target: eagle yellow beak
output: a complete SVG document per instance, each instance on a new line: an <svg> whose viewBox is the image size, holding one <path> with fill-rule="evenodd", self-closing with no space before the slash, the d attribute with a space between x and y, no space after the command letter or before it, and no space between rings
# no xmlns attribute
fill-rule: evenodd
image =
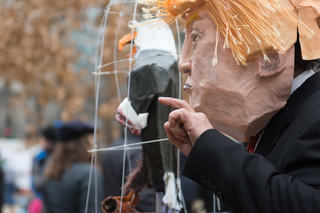
<svg viewBox="0 0 320 213"><path fill-rule="evenodd" d="M121 51L123 50L124 45L129 43L136 38L137 34L137 33L135 30L133 33L133 39L132 36L132 32L129 33L124 36L119 40L118 45L118 50Z"/></svg>

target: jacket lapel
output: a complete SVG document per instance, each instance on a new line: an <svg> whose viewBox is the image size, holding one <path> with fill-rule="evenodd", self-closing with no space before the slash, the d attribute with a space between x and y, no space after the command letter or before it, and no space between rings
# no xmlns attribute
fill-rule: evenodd
<svg viewBox="0 0 320 213"><path fill-rule="evenodd" d="M291 122L295 112L300 103L316 90L320 88L320 71L309 78L290 96L285 106L274 116L272 118L268 124L264 133L256 149L255 153L261 154L262 156L267 157L267 156L275 145L279 139L280 130Z"/></svg>
<svg viewBox="0 0 320 213"><path fill-rule="evenodd" d="M279 127L278 123L279 117L278 115L281 115L280 110L269 122L264 132L256 149L255 152L265 157L267 156L271 149L275 144L279 135Z"/></svg>

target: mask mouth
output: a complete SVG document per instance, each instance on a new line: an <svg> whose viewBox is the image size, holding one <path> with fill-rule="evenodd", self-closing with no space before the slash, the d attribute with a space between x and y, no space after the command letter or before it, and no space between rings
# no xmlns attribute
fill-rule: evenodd
<svg viewBox="0 0 320 213"><path fill-rule="evenodd" d="M193 88L191 85L186 83L183 87L183 90L187 92L191 92L191 91Z"/></svg>
<svg viewBox="0 0 320 213"><path fill-rule="evenodd" d="M147 126L147 123L148 113L143 113L137 114L131 105L131 102L127 99L129 98L125 98L119 106L116 113L115 118L125 127L132 133L138 135L140 135L141 131Z"/></svg>

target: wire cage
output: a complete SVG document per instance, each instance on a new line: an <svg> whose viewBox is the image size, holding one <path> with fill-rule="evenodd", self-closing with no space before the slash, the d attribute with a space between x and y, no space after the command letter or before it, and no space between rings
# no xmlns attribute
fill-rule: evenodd
<svg viewBox="0 0 320 213"><path fill-rule="evenodd" d="M115 114L116 108L126 96L130 96L130 86L131 80L129 75L132 71L138 59L134 57L133 51L134 47L134 43L133 39L122 51L119 51L118 46L119 39L128 33L134 34L135 28L131 29L128 28L128 23L133 20L140 22L145 21L141 9L144 5L139 4L138 1L122 0L111 0L109 4L105 7L97 39L97 48L95 58L95 68L92 72L95 80L95 124L94 141L92 149L92 159L91 166L97 165L97 156L102 153L123 150L122 161L123 162L122 169L121 185L123 186L125 182L125 178L126 170L132 170L136 163L130 161L130 150L137 149L141 149L141 145L155 143L168 140L164 137L153 140L143 141L131 144L128 143L128 130L124 127L124 137L123 144L117 146L113 146L109 144L105 147L98 147L97 142L97 127L102 119L99 115L101 108L100 102L106 100L106 97L112 97L112 105L108 105L107 110L112 114ZM176 53L174 53L174 57L178 58L181 50L181 27L177 21L169 26L174 36L176 48ZM161 201L163 195L156 193L156 199L155 203L156 212L168 212L169 208L162 208ZM95 183L95 195L90 195L88 190L87 204L89 196L95 196L96 200L95 207L96 212L100 212L100 201L97 200L97 190L102 190ZM110 119L104 128L108 128L112 129L117 122L111 114ZM179 152L176 152L178 156L175 161L177 178L179 180ZM181 75L179 72L178 77L178 98L181 98ZM88 182L93 181L97 182L97 174L91 174ZM125 195L123 190L121 190L121 204ZM176 192L181 191L178 181ZM118 211L122 212L122 205ZM149 56L152 57L159 57L159 55ZM182 194L182 203L184 203Z"/></svg>

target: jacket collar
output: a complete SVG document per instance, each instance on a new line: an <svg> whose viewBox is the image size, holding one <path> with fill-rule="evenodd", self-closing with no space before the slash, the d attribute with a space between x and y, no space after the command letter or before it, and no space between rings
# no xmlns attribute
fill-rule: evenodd
<svg viewBox="0 0 320 213"><path fill-rule="evenodd" d="M258 153L266 157L274 146L276 144L277 140L276 140L279 135L281 129L290 123L291 123L296 110L300 104L302 102L311 94L316 90L320 88L320 71L309 78L294 92L292 94L289 98L285 106L275 115L272 118L267 126L265 131L256 149L255 153Z"/></svg>

